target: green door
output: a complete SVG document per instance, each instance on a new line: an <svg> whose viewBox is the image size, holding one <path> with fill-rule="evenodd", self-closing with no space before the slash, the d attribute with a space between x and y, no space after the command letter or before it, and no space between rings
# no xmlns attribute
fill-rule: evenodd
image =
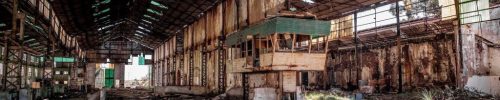
<svg viewBox="0 0 500 100"><path fill-rule="evenodd" d="M105 69L105 88L112 88L114 85L114 69Z"/></svg>

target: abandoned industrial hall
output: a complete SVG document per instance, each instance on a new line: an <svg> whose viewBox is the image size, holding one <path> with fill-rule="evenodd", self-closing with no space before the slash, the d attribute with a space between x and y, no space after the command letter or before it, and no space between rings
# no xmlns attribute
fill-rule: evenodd
<svg viewBox="0 0 500 100"><path fill-rule="evenodd" d="M0 100L500 100L500 0L0 0Z"/></svg>

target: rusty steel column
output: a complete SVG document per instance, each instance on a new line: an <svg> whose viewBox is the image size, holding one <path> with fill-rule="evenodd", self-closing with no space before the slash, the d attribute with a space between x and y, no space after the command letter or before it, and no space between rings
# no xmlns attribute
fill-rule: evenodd
<svg viewBox="0 0 500 100"><path fill-rule="evenodd" d="M250 85L248 81L249 77L247 73L241 73L242 75L242 80L243 94L243 100L249 100L249 98L250 88L249 90Z"/></svg>
<svg viewBox="0 0 500 100"><path fill-rule="evenodd" d="M166 64L167 62L166 66L167 64L166 69L167 67L165 75L166 78L165 85L168 86L171 80L170 74L171 72L171 68L170 70L171 66L171 61L170 63L171 59L170 57L172 56L169 56L166 61L167 61Z"/></svg>
<svg viewBox="0 0 500 100"><path fill-rule="evenodd" d="M460 69L462 69L463 66L463 60L462 39L463 37L461 31L461 12L460 14L461 10L460 4L461 6L460 0L454 0L456 17L457 20L456 23L457 26L455 32L456 30L455 38L456 36L457 47L456 49L458 54L456 57L457 65L455 69L456 84L458 88L463 88L463 81L466 77L462 75L464 74L460 74ZM467 69L465 68L463 68L463 69Z"/></svg>
<svg viewBox="0 0 500 100"><path fill-rule="evenodd" d="M220 93L224 93L226 88L226 59L226 55L224 47L224 44L225 36L223 35L219 37L218 50L218 81L218 92Z"/></svg>
<svg viewBox="0 0 500 100"><path fill-rule="evenodd" d="M397 54L396 52L398 59L397 63L398 69L398 88L399 86L398 91L400 93L404 92L403 91L403 81L402 77L403 79L402 73L403 75L401 60L402 56L401 49L401 36L400 23L401 25L400 20L400 14L399 16L400 11L399 6L399 2L396 2L396 27L397 39L396 43L397 47Z"/></svg>
<svg viewBox="0 0 500 100"><path fill-rule="evenodd" d="M207 80L207 66L208 68L207 63L207 43L204 43L203 47L202 45L202 49L201 68L202 69L201 72L202 70L201 74L202 72L201 76L201 80L202 86L206 86L208 85Z"/></svg>
<svg viewBox="0 0 500 100"><path fill-rule="evenodd" d="M154 80L158 80L156 78L157 75L155 74L157 74L156 69L156 61L157 63L156 58L156 52L154 52L152 56L153 60L152 66L151 69L151 78L150 85L154 87L154 86L158 86L156 85L156 81Z"/></svg>
<svg viewBox="0 0 500 100"><path fill-rule="evenodd" d="M12 90L16 92L18 96L19 94L17 93L22 86L23 81L22 80L22 73L21 73L23 65L23 41L24 36L23 35L23 30L24 26L23 25L24 15L21 14L23 13L18 13L18 0L13 0L12 9L12 31L9 33L5 33L4 35L4 39L5 47L3 60L4 68L3 84L2 85L3 90L6 91ZM19 35L19 40L21 40L20 42L15 40L17 39L16 35ZM13 49L18 49L13 51L16 51L14 52L10 51ZM13 64L14 65L9 65L9 64ZM17 28L20 27L20 29ZM12 59L9 58L14 58Z"/></svg>
<svg viewBox="0 0 500 100"><path fill-rule="evenodd" d="M361 75L360 71L361 69L359 63L358 47L358 42L357 27L357 12L356 10L353 17L354 31L353 29L354 37L355 47L354 51L355 59L354 58L355 62L356 74L356 79L355 81L359 88L359 85L360 87L359 80L361 76L360 73Z"/></svg>

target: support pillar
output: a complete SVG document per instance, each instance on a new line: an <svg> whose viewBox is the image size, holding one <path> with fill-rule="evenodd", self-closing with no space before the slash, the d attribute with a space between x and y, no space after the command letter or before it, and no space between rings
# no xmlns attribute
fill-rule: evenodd
<svg viewBox="0 0 500 100"><path fill-rule="evenodd" d="M225 53L224 44L225 37L223 35L219 37L218 42L218 90L219 88L218 92L220 93L224 93L226 88L226 61L225 57L226 57Z"/></svg>
<svg viewBox="0 0 500 100"><path fill-rule="evenodd" d="M403 73L402 64L401 60L402 56L401 49L401 38L400 21L400 17L399 13L400 11L399 6L399 2L396 2L396 23L397 27L396 25L397 41L396 39L397 50L396 54L398 58L397 64L398 68L398 75L399 73L398 78L399 82L398 83L398 92L401 93L403 92L403 75L402 77Z"/></svg>

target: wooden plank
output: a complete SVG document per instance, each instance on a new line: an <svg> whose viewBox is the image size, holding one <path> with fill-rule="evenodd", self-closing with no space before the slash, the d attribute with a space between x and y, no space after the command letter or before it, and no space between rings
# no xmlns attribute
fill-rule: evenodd
<svg viewBox="0 0 500 100"><path fill-rule="evenodd" d="M273 56L273 60L272 65L273 65L272 69L275 70L324 70L325 62L326 58L326 54L322 53L274 53Z"/></svg>
<svg viewBox="0 0 500 100"><path fill-rule="evenodd" d="M272 60L273 56L273 53L269 53L265 54L261 54L259 59L261 64L261 66L268 67L270 67L272 65L273 59Z"/></svg>

